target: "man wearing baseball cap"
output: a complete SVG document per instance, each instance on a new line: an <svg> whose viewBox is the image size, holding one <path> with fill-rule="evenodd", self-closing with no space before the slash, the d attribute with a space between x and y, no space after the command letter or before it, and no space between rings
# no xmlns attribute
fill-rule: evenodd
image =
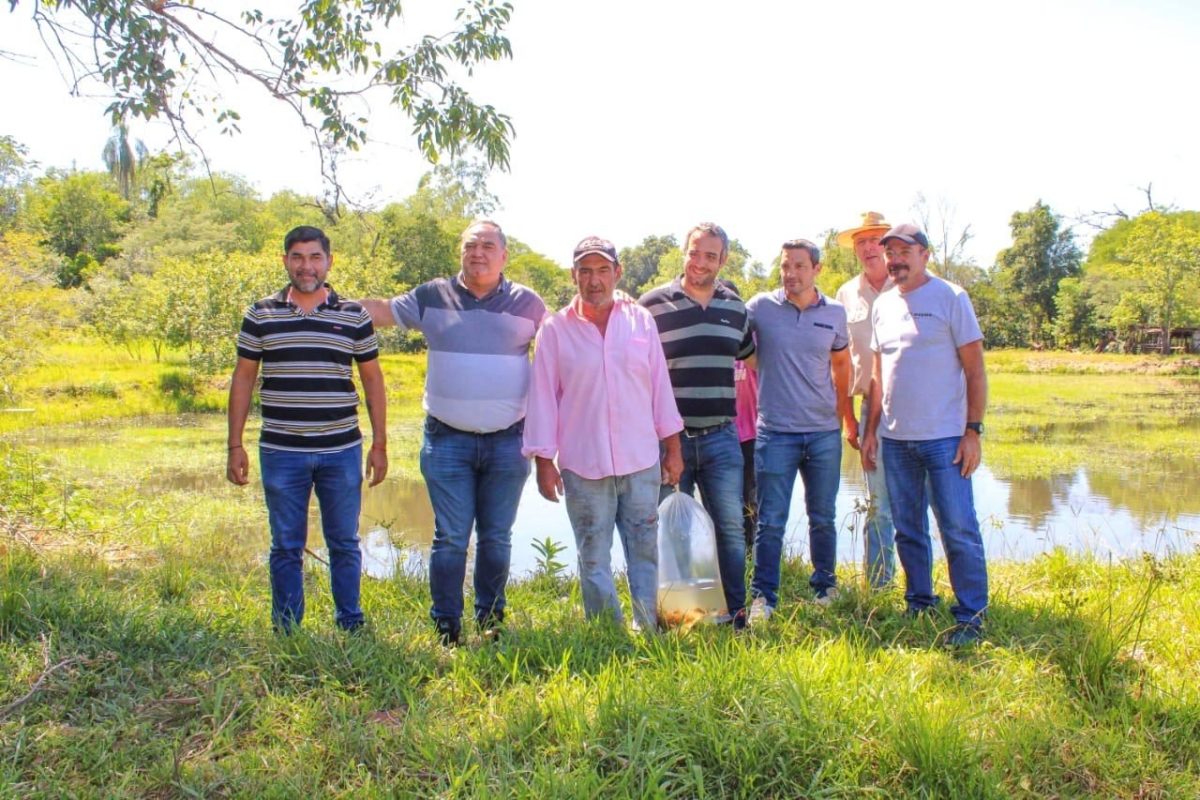
<svg viewBox="0 0 1200 800"><path fill-rule="evenodd" d="M615 245L599 237L585 237L574 250L572 276L578 292L571 303L545 320L537 337L522 454L534 457L539 493L553 503L563 494L578 548L579 574L586 617L610 615L620 623L623 617L612 576L611 551L614 523L621 533L635 625L644 630L656 629L657 583L657 510L660 484L678 484L682 466L679 435L684 423L678 412L653 316L626 294L614 289L622 274Z"/></svg>
<svg viewBox="0 0 1200 800"><path fill-rule="evenodd" d="M936 607L940 599L935 593L932 578L932 555L927 509L932 502L938 522L956 602L951 609L957 623L946 642L955 647L977 643L988 603L988 580L985 553L973 501L971 476L979 464L987 390L981 331L969 297L961 287L926 272L930 255L928 237L913 224L895 225L881 237L888 271L897 289L881 294L872 308L872 349L875 354L868 420L861 447L864 469L874 469L880 451L895 525L895 544L906 578L905 598L909 615L918 615Z"/></svg>
<svg viewBox="0 0 1200 800"><path fill-rule="evenodd" d="M861 225L840 232L835 240L839 246L852 248L862 272L844 283L837 291L836 298L846 309L852 370L851 395L862 398L857 416L857 425L846 432L849 444L857 450L866 422L874 357L871 347L871 314L874 303L881 293L892 287L880 240L890 227L879 212L864 212ZM865 529L864 563L869 585L876 590L891 585L894 574L894 532L886 484L877 453L875 470L863 470L870 506Z"/></svg>

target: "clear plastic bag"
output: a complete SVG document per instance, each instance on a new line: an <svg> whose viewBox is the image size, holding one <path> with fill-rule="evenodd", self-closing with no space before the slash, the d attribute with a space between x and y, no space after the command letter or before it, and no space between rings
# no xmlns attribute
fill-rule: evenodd
<svg viewBox="0 0 1200 800"><path fill-rule="evenodd" d="M714 622L727 611L719 569L714 525L702 505L692 496L676 491L663 500L658 509L659 585L658 590L659 622L662 627L689 627L701 622Z"/></svg>

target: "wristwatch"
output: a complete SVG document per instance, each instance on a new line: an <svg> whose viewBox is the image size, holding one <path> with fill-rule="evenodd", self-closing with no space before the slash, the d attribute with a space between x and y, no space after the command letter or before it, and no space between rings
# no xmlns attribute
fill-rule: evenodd
<svg viewBox="0 0 1200 800"><path fill-rule="evenodd" d="M983 422L966 422L966 430L974 431L977 435L982 436L983 434Z"/></svg>

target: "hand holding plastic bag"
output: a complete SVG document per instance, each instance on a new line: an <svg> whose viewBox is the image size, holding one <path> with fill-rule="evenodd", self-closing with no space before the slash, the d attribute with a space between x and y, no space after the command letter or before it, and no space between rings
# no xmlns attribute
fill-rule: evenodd
<svg viewBox="0 0 1200 800"><path fill-rule="evenodd" d="M714 622L726 609L717 557L715 528L703 506L689 495L676 491L667 497L658 507L659 585L659 623L665 627L689 627L702 621Z"/></svg>

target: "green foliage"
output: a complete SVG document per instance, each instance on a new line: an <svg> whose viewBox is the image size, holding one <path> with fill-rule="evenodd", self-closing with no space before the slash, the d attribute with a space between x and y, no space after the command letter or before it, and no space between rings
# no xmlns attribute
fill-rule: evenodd
<svg viewBox="0 0 1200 800"><path fill-rule="evenodd" d="M283 234L295 224L318 223L323 220L315 207L288 209L296 215L287 227L278 219L278 207L266 208L254 189L242 178L217 174L209 178L173 179L175 188L159 199L156 215L136 226L122 242L123 262L116 267L122 275L153 272L157 258L165 257L185 258L197 254L211 252L231 253L237 251L252 253L281 251Z"/></svg>
<svg viewBox="0 0 1200 800"><path fill-rule="evenodd" d="M481 151L490 166L507 167L512 126L509 118L489 105L476 102L456 81L456 74L469 73L482 64L511 57L511 46L504 34L513 7L497 0L466 0L448 31L418 37L412 46L394 48L395 30L403 21L400 3L353 0L300 0L297 10L276 16L252 6L232 13L219 4L144 2L140 0L57 0L32 3L32 19L43 42L80 83L91 78L104 82L113 99L108 109L115 126L137 118L168 117L184 140L195 142L190 126L200 119L213 119L222 133L237 133L241 114L222 99L222 83L239 81L262 90L267 98L284 103L313 138L335 207L341 202L341 189L336 176L337 153L357 149L368 140L367 121L361 113L361 100L378 90L411 119L418 146L431 162L441 153L457 154L471 147ZM228 35L247 46L230 51L225 44ZM22 4L11 0L10 11Z"/></svg>
<svg viewBox="0 0 1200 800"><path fill-rule="evenodd" d="M821 246L821 271L817 279L817 286L821 292L830 297L834 296L841 285L861 271L853 248L839 247L836 242L837 229L828 229L824 235L824 242Z"/></svg>
<svg viewBox="0 0 1200 800"><path fill-rule="evenodd" d="M638 296L648 282L658 274L660 261L662 257L673 250L677 250L679 245L674 235L659 236L651 235L644 238L641 243L633 247L627 247L620 250L619 259L622 265L622 277L617 287L634 296Z"/></svg>
<svg viewBox="0 0 1200 800"><path fill-rule="evenodd" d="M1055 346L1062 349L1074 349L1091 347L1100 339L1103 333L1097 321L1096 305L1089 289L1081 277L1067 277L1060 280L1055 299L1056 314L1052 327Z"/></svg>
<svg viewBox="0 0 1200 800"><path fill-rule="evenodd" d="M66 323L74 316L72 307L63 307L64 303L74 302L52 288L61 262L41 246L32 234L10 231L0 236L0 281L5 287L8 307L0 317L0 405L16 400L14 379L38 360L39 342L44 340L46 332Z"/></svg>
<svg viewBox="0 0 1200 800"><path fill-rule="evenodd" d="M89 266L103 262L118 252L118 243L130 218L131 206L112 189L110 179L101 173L85 172L61 173L52 171L39 180L28 193L29 214L48 245L63 257L62 267L57 277L58 284L64 288L81 285L87 279Z"/></svg>
<svg viewBox="0 0 1200 800"><path fill-rule="evenodd" d="M9 135L0 135L0 235L15 225L22 207L22 190L29 180L29 172L32 165L28 159L28 148Z"/></svg>
<svg viewBox="0 0 1200 800"><path fill-rule="evenodd" d="M1055 300L1060 280L1079 274L1081 257L1070 228L1061 228L1061 220L1048 206L1039 200L1028 212L1014 212L1011 221L1013 244L998 254L995 281L1003 293L1014 301L1009 313L1018 313L1025 317L1029 337L1021 344L1043 344L1049 339L1057 309Z"/></svg>
<svg viewBox="0 0 1200 800"><path fill-rule="evenodd" d="M1155 322L1166 332L1179 322L1200 320L1200 212L1186 212L1172 214L1153 211L1142 214L1131 222L1126 242L1120 253L1124 263L1118 271L1127 279L1126 297L1144 307ZM1169 339L1163 336L1163 348L1167 352Z"/></svg>
<svg viewBox="0 0 1200 800"><path fill-rule="evenodd" d="M504 274L512 280L530 287L540 295L551 313L568 304L574 296L576 289L572 281L570 270L560 267L557 262L531 250L521 242L509 238L509 262Z"/></svg>

